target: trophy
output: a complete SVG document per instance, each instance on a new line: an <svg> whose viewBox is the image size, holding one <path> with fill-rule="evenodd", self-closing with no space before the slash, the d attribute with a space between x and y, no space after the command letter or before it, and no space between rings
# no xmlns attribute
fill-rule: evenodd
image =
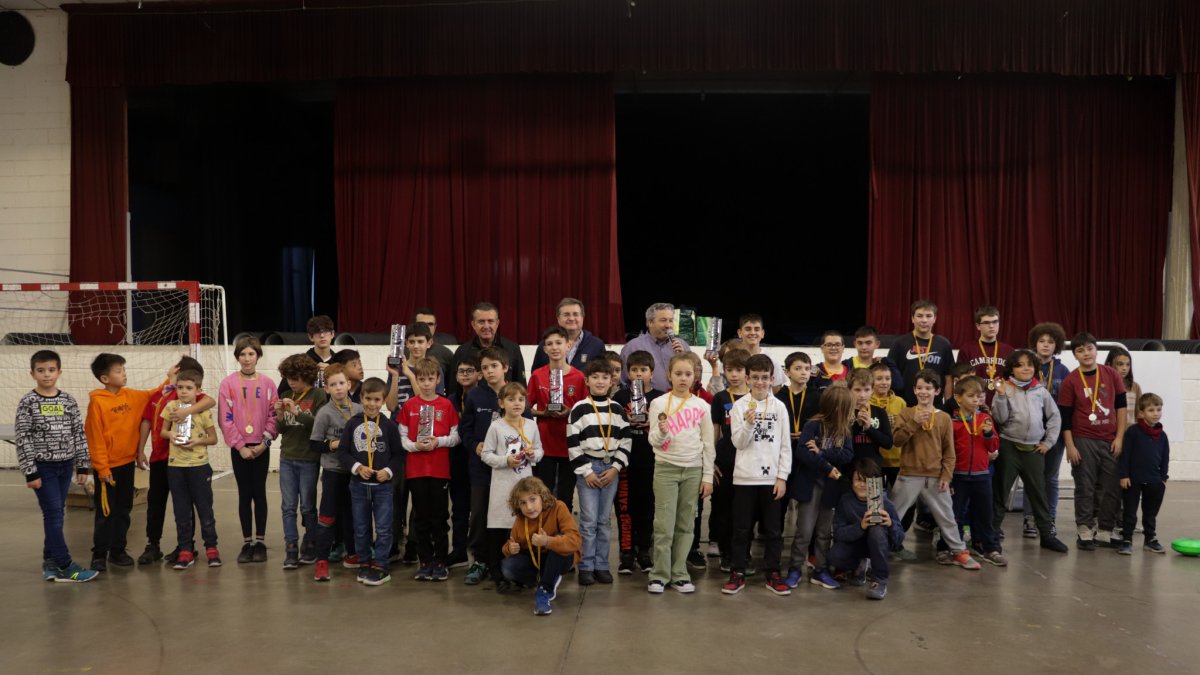
<svg viewBox="0 0 1200 675"><path fill-rule="evenodd" d="M392 324L390 338L390 348L387 360L387 365L392 368L399 369L403 363L403 354L406 335L406 326L403 324Z"/></svg>
<svg viewBox="0 0 1200 675"><path fill-rule="evenodd" d="M549 401L546 410L551 413L559 413L564 410L563 371L560 369L551 369L549 375Z"/></svg>
<svg viewBox="0 0 1200 675"><path fill-rule="evenodd" d="M173 441L175 445L182 446L190 442L194 425L193 416L189 414L180 422L176 425L174 438ZM191 404L181 404L178 409L182 410L191 407Z"/></svg>
<svg viewBox="0 0 1200 675"><path fill-rule="evenodd" d="M433 405L424 404L420 406L418 419L417 436L418 440L434 437L434 425L435 409Z"/></svg>
<svg viewBox="0 0 1200 675"><path fill-rule="evenodd" d="M644 391L644 384L642 380L633 378L630 382L630 422L636 424L645 424L647 420L647 404Z"/></svg>
<svg viewBox="0 0 1200 675"><path fill-rule="evenodd" d="M324 373L324 369L318 368L315 384L314 386L319 389L323 389L325 385Z"/></svg>
<svg viewBox="0 0 1200 675"><path fill-rule="evenodd" d="M882 496L883 492L883 477L872 477L866 479L867 489L867 510L869 514L868 522L873 525L881 524L883 520L882 515L884 509Z"/></svg>
<svg viewBox="0 0 1200 675"><path fill-rule="evenodd" d="M719 352L723 325L722 318L713 318L710 323L707 338L707 346L705 354L706 358Z"/></svg>

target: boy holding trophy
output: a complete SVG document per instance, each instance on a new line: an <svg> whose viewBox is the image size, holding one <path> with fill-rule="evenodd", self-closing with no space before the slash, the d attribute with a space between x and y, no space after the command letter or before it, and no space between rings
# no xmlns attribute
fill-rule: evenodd
<svg viewBox="0 0 1200 675"><path fill-rule="evenodd" d="M568 458L567 445L567 416L575 403L587 397L587 389L583 374L567 362L568 338L565 330L557 325L546 330L542 337L541 343L549 363L531 373L528 390L528 404L537 423L544 450L544 457L535 468L535 473L558 499L564 502L570 511L573 507L576 477Z"/></svg>
<svg viewBox="0 0 1200 675"><path fill-rule="evenodd" d="M852 584L865 581L867 599L880 600L886 597L889 574L889 552L903 543L904 532L894 505L884 496L882 472L878 464L868 458L856 461L852 483L853 492L843 495L837 506L833 523L833 543L827 558L831 568L852 573ZM865 558L870 560L869 578L864 579L856 573Z"/></svg>

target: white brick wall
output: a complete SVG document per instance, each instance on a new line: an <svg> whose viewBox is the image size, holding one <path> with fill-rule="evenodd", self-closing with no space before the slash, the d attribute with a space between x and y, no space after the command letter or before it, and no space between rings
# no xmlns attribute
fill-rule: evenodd
<svg viewBox="0 0 1200 675"><path fill-rule="evenodd" d="M0 66L0 268L67 274L69 267L70 113L69 88L65 80L67 16L62 11L22 11L33 25L36 38L35 50L27 62L17 67ZM0 270L0 281L54 281L66 279Z"/></svg>

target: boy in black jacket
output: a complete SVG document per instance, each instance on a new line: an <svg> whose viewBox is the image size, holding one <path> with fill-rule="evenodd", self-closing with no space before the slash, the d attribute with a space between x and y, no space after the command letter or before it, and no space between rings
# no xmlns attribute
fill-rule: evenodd
<svg viewBox="0 0 1200 675"><path fill-rule="evenodd" d="M358 582L377 587L390 581L388 554L391 544L394 505L392 479L401 470L403 450L398 426L381 413L387 387L379 378L368 378L362 385L361 391L363 412L353 416L346 424L337 450L341 462L353 475L350 486L355 538L355 548L360 560ZM372 549L371 533L373 521L377 538Z"/></svg>
<svg viewBox="0 0 1200 675"><path fill-rule="evenodd" d="M1165 483L1168 479L1169 441L1160 423L1163 403L1161 397L1152 393L1144 393L1137 400L1138 423L1126 430L1121 454L1118 460L1118 473L1124 501L1124 517L1122 525L1122 542L1118 550L1119 554L1132 555L1132 540L1139 501L1141 502L1145 543L1143 549L1162 554L1166 550L1156 539L1156 519L1165 495Z"/></svg>
<svg viewBox="0 0 1200 675"><path fill-rule="evenodd" d="M831 568L854 574L863 559L870 558L870 570L866 584L866 595L867 599L882 600L886 596L889 574L889 552L903 544L904 532L894 505L885 495L880 497L885 511L879 514L882 520L877 525L870 522L867 507L868 490L867 479L882 477L882 472L877 463L867 459L861 459L856 462L852 483L853 492L844 495L838 505L833 524L833 535L834 543L829 552L828 557Z"/></svg>
<svg viewBox="0 0 1200 675"><path fill-rule="evenodd" d="M632 394L630 387L623 387L613 395L613 401L623 406L630 421L629 431L632 444L629 466L622 469L615 502L617 518L620 559L618 573L623 575L632 574L635 569L647 574L652 568L652 543L654 508L653 481L655 460L648 438L649 419L633 420L631 404ZM640 380L643 384L644 406L642 416L647 416L650 402L663 393L651 387L655 359L649 352L638 350L629 355L627 365L629 381Z"/></svg>

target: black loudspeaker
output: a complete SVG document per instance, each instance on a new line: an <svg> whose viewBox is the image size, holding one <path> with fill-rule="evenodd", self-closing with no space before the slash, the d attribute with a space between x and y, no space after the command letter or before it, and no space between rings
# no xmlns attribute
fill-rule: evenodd
<svg viewBox="0 0 1200 675"><path fill-rule="evenodd" d="M17 66L25 62L33 52L35 40L33 27L23 15L14 11L0 11L0 63L10 66Z"/></svg>

